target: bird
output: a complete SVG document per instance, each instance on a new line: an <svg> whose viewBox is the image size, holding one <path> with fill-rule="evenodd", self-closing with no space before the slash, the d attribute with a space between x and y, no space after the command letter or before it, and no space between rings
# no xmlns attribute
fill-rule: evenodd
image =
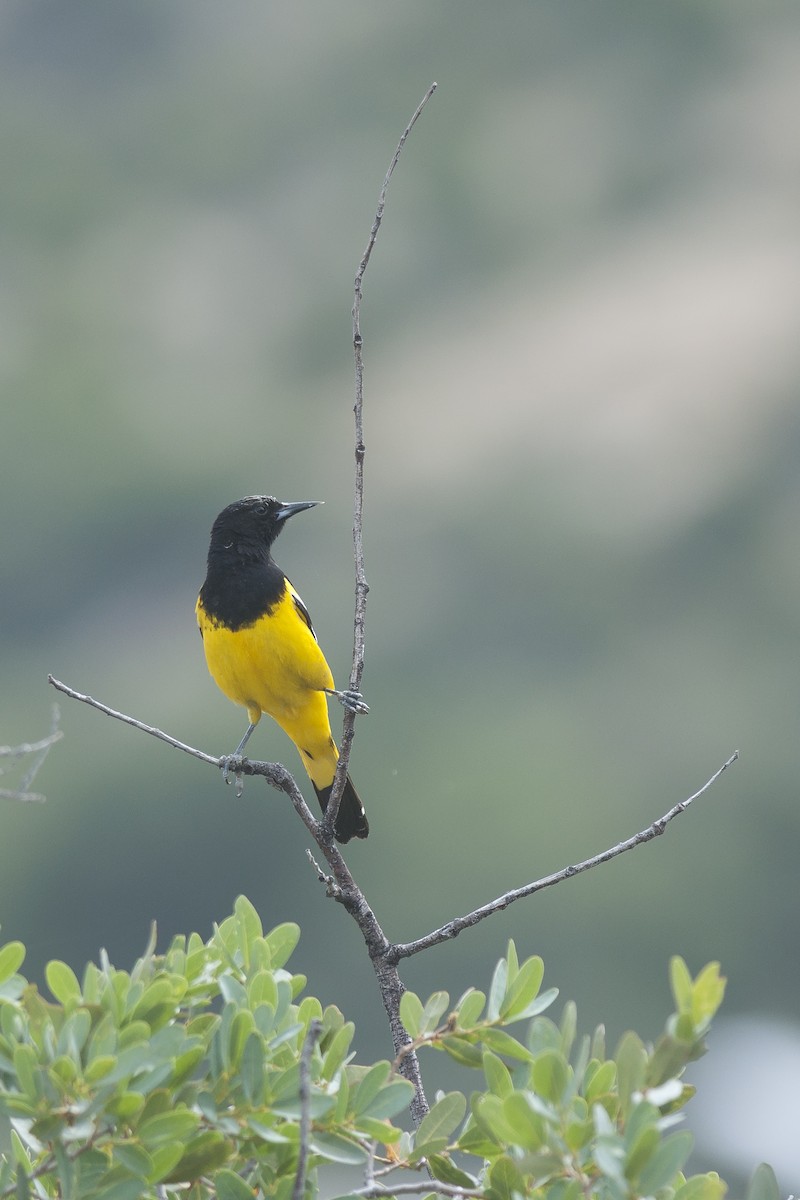
<svg viewBox="0 0 800 1200"><path fill-rule="evenodd" d="M332 673L317 640L307 606L271 555L273 544L289 518L322 502L318 501L283 502L266 494L236 500L221 511L212 525L206 575L196 603L196 616L209 672L224 695L247 710L249 725L231 760L238 759L264 712L273 718L295 744L324 814L332 791L339 753L331 733L327 697L334 696L348 709L361 713L369 711L359 692L336 690ZM369 826L363 805L348 774L333 831L339 843L368 836Z"/></svg>

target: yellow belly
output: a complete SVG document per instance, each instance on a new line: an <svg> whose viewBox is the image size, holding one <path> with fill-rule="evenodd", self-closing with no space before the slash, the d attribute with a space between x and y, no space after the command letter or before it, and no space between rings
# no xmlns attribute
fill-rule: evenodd
<svg viewBox="0 0 800 1200"><path fill-rule="evenodd" d="M331 735L325 689L333 689L334 683L329 667L312 633L296 609L291 594L288 590L270 614L259 618L252 626L233 631L209 618L198 601L196 612L209 671L222 692L235 703L246 708L250 722L256 724L264 712L280 725L296 745L309 776L318 787L330 786L338 757Z"/></svg>

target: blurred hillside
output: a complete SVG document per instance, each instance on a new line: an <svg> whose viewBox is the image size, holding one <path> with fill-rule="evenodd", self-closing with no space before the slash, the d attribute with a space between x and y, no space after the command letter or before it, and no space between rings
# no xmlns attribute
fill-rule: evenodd
<svg viewBox="0 0 800 1200"><path fill-rule="evenodd" d="M800 9L790 2L635 5L621 0L377 5L360 0L212 4L10 0L0 9L0 358L4 396L0 464L4 552L0 742L35 740L50 726L47 672L214 754L233 750L245 721L209 681L192 615L213 517L228 501L255 491L328 502L291 525L276 555L307 601L337 679L348 674L352 623L352 281L395 141L432 79L440 86L404 152L367 282L362 316L366 361L367 718L359 723L351 771L367 804L374 835L347 856L390 937L405 941L502 892L626 838L698 788L737 746L743 759L657 842L499 916L404 971L416 991L483 985L508 936L546 960L547 982L578 1001L581 1021L655 1034L667 1009L667 956L681 952L694 970L717 958L729 979L726 1013L798 1027L796 740L800 619L799 146L791 117L800 102ZM251 783L239 801L207 769L74 703L62 703L63 739L37 781L48 805L0 810L0 917L4 936L25 940L33 973L55 955L78 967L102 945L122 965L143 947L152 918L162 933L209 929L244 891L270 923L295 918L305 932L296 960L318 994L365 1020L362 1053L387 1053L380 1002L355 933L322 894L305 859L305 833L282 801ZM264 723L251 750L300 770L290 744Z"/></svg>

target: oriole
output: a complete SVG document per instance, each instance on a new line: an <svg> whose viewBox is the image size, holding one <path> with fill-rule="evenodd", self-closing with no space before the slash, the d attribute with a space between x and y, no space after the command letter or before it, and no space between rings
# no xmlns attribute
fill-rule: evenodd
<svg viewBox="0 0 800 1200"><path fill-rule="evenodd" d="M294 742L324 812L331 794L338 757L329 722L327 696L332 694L353 711L368 711L359 693L336 691L331 671L318 644L309 613L296 590L272 558L271 547L288 518L319 503L315 501L284 503L270 496L250 496L235 502L220 512L212 527L206 576L195 607L209 672L225 696L246 709L250 724L234 754L239 757L264 712L274 719ZM368 836L369 828L364 808L348 775L337 816L335 834L339 843Z"/></svg>

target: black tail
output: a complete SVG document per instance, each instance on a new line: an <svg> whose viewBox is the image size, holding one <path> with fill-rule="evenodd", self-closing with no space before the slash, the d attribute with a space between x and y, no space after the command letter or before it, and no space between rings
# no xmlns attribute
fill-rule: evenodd
<svg viewBox="0 0 800 1200"><path fill-rule="evenodd" d="M337 815L335 830L336 840L345 845L353 837L366 839L369 833L369 826L363 805L348 774ZM314 785L323 813L325 812L332 790L332 785L320 789Z"/></svg>

